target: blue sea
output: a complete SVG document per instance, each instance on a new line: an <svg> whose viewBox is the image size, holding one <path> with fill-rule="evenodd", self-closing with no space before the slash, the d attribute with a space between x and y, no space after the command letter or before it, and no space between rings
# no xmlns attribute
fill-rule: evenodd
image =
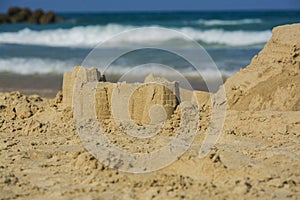
<svg viewBox="0 0 300 200"><path fill-rule="evenodd" d="M0 24L0 73L35 74L61 74L67 71L72 71L73 66L81 64L92 49L101 43L122 32L138 28L149 27L167 28L180 32L196 41L206 50L218 67L223 75L228 77L240 69L246 67L250 62L252 57L258 53L270 38L272 28L279 25L295 23L300 22L300 11L268 11L252 12L143 12L121 13L57 13L64 18L64 22L46 25L20 24ZM152 32L144 31L134 32L129 38L118 41L109 46L99 47L103 54L112 52L116 49L125 49L134 44L149 42L170 45L175 49L188 52L197 58L197 50L185 46L181 39L160 33L159 30ZM110 73L115 74L125 73L137 63L142 63L149 53L144 51L144 55L133 56L122 59L116 62ZM151 56L156 58L155 61L159 63L166 63L177 66L177 70L188 75L192 76L193 72L183 63L176 59L171 59L167 56L162 56L161 52L152 52ZM204 72L210 75L209 65L205 66ZM100 67L103 63L99 62L96 67Z"/></svg>

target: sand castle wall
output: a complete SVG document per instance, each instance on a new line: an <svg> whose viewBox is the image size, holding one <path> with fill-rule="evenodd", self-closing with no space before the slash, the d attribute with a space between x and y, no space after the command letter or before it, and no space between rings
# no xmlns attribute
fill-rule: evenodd
<svg viewBox="0 0 300 200"><path fill-rule="evenodd" d="M96 100L95 111L96 109L96 114L99 120L111 119L113 114L112 111L112 98L114 90L121 91L113 97L119 101L124 101L127 99L121 94L127 94L131 93L129 100L129 104L128 108L115 108L121 110L129 109L130 116L137 124L142 125L150 124L151 120L156 120L160 121L161 113L160 109L156 109L155 106L160 105L164 110L166 118L169 119L179 103L179 90L178 83L174 82L169 82L165 79L154 77L151 75L146 78L144 83L136 83L132 84L103 82L101 79L101 75L96 68L88 69L80 67L75 67L73 72L68 72L64 74L63 89L63 106L72 108L74 85L78 72L81 68L85 70L85 77L80 77L89 82L98 81L95 96ZM155 119L151 119L150 115L151 112L158 117ZM193 95L192 90L189 94Z"/></svg>
<svg viewBox="0 0 300 200"><path fill-rule="evenodd" d="M79 68L80 67L74 67L74 71L72 72L68 72L64 73L63 80L63 84L62 88L63 94L63 98L62 102L65 108L66 107L72 107L72 99L74 86L74 82L77 76L77 75Z"/></svg>
<svg viewBox="0 0 300 200"><path fill-rule="evenodd" d="M167 119L169 119L173 113L175 109L178 104L178 101L175 94L167 86L155 83L147 83L137 88L137 89L133 94L129 102L132 119L138 124L142 125L145 124L150 124L151 120L149 114L149 112L154 105L160 105L164 108ZM173 87L175 90L176 85L174 82ZM161 115L156 115L157 118Z"/></svg>

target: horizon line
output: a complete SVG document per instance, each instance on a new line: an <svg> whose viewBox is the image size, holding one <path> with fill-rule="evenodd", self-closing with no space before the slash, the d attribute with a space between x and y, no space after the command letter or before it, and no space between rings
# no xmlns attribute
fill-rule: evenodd
<svg viewBox="0 0 300 200"><path fill-rule="evenodd" d="M45 11L52 11L56 13L143 13L163 13L185 12L271 12L290 11L300 11L300 8L277 9L270 9L266 8L260 9L219 9L193 10L189 10L187 9L183 10L177 9L179 10L174 9L174 10L165 9L160 10L156 9L150 10L107 10L109 11L103 10L98 10L100 11L92 10L64 10L66 11L61 10L45 9L41 8L37 8L33 9L29 8L31 10L41 9ZM9 8L12 7L27 8L29 7L15 6L10 6ZM8 8L4 11L0 11L0 13L6 13Z"/></svg>

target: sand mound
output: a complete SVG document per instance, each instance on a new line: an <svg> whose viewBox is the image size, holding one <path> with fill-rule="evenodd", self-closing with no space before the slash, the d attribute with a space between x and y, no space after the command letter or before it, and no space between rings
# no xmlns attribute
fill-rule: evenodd
<svg viewBox="0 0 300 200"><path fill-rule="evenodd" d="M61 92L58 93L55 99L49 99L43 98L37 95L26 96L18 92L13 92L11 93L1 93L0 98L0 132L22 132L27 134L32 135L51 132L61 133L63 134L74 129L71 109L67 108L65 109L61 109L62 100L62 96Z"/></svg>
<svg viewBox="0 0 300 200"><path fill-rule="evenodd" d="M273 35L270 41L265 46L263 50L256 56L252 60L249 66L234 75L227 80L225 84L227 95L229 109L238 110L266 110L289 111L300 111L300 24L296 24L277 27L273 29Z"/></svg>

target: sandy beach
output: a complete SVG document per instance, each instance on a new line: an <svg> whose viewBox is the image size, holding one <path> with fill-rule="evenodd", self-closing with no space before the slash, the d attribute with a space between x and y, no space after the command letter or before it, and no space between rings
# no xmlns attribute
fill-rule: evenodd
<svg viewBox="0 0 300 200"><path fill-rule="evenodd" d="M131 174L109 168L94 157L84 147L75 127L72 107L64 106L64 92L56 92L62 90L63 76L34 77L28 76L22 77L19 82L12 82L14 75L8 74L0 83L8 89L0 94L0 199L190 199L300 199L300 47L300 23L273 28L272 37L259 54L253 57L250 65L228 78L224 84L227 98L226 116L222 133L217 143L206 157L198 158L198 152L210 123L211 105L208 97L212 94L207 93L208 99L197 99L202 106L198 108L200 116L197 133L190 149L174 163L160 170L144 174ZM120 132L109 120L104 123L107 127L106 131L110 139L120 146L124 145L133 151L145 151L130 140L118 140ZM172 133L178 126L180 121L175 110L168 120L163 133ZM41 84L33 87L35 81ZM16 90L21 92L6 92Z"/></svg>

